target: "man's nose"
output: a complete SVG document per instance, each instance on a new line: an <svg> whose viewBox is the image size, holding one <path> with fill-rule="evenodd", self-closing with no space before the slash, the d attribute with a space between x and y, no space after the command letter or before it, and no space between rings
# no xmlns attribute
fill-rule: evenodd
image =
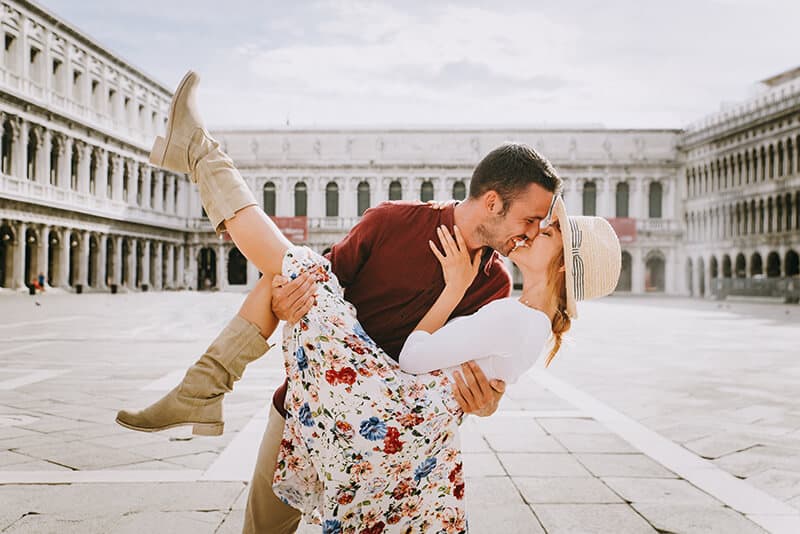
<svg viewBox="0 0 800 534"><path fill-rule="evenodd" d="M525 237L529 240L532 240L536 238L540 230L538 225L530 225L525 234L524 233Z"/></svg>

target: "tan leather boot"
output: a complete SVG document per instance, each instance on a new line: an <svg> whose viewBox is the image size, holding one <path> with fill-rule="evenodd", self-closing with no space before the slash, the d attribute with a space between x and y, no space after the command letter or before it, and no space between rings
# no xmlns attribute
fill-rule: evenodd
<svg viewBox="0 0 800 534"><path fill-rule="evenodd" d="M214 228L219 231L225 220L233 217L236 212L248 206L257 205L255 198L231 159L220 148L219 143L212 138L204 126L196 102L196 90L199 84L199 76L190 70L184 77L176 90L171 103L165 136L156 138L150 154L150 162L154 165L177 172L188 173L191 180L198 184L201 201Z"/></svg>
<svg viewBox="0 0 800 534"><path fill-rule="evenodd" d="M222 434L224 426L222 410L222 401L225 393L231 391L236 380L240 379L247 364L263 355L270 348L257 327L237 314L211 344L201 358L188 369L180 384L155 403L138 412L118 411L116 422L129 429L147 432L154 432L184 425L193 425L193 435L217 436Z"/></svg>

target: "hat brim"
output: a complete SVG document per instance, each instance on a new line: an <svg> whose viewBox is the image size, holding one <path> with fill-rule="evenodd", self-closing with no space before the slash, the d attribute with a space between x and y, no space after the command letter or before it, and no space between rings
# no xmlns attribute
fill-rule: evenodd
<svg viewBox="0 0 800 534"><path fill-rule="evenodd" d="M572 246L573 230L570 224L563 199L560 197L555 201L554 213L559 223L562 238L565 273L566 297L566 313L572 319L577 319L578 315L574 287L574 270L572 258Z"/></svg>

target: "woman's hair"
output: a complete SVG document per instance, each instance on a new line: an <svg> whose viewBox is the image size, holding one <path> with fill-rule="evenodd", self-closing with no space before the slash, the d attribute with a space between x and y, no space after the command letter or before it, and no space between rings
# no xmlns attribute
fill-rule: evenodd
<svg viewBox="0 0 800 534"><path fill-rule="evenodd" d="M552 320L551 325L553 340L553 344L545 362L546 367L549 365L562 345L562 340L563 334L569 330L571 326L571 321L566 311L566 282L564 273L560 271L563 261L564 256L562 251L553 261L550 266L549 280L553 281L551 285L553 290L557 295L557 308Z"/></svg>

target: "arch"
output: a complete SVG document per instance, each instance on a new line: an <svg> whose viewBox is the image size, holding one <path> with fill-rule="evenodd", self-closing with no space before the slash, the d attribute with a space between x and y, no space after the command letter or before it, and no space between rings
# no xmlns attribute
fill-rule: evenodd
<svg viewBox="0 0 800 534"><path fill-rule="evenodd" d="M619 182L616 187L615 203L616 207L615 213L617 218L625 218L629 217L629 196L630 188L628 182Z"/></svg>
<svg viewBox="0 0 800 534"><path fill-rule="evenodd" d="M758 233L763 235L765 228L765 211L764 200L760 199L758 203L758 214L757 218L758 226Z"/></svg>
<svg viewBox="0 0 800 534"><path fill-rule="evenodd" d="M39 140L35 129L31 128L28 133L26 154L27 158L26 165L26 176L28 180L35 180L36 176L37 157L39 148Z"/></svg>
<svg viewBox="0 0 800 534"><path fill-rule="evenodd" d="M107 237L106 242L105 261L103 277L105 281L105 285L110 287L112 283L117 283L112 279L112 274L114 271L114 254L115 250L114 239Z"/></svg>
<svg viewBox="0 0 800 534"><path fill-rule="evenodd" d="M402 186L400 182L395 180L390 183L389 188L389 196L388 200L393 201L397 201L402 200Z"/></svg>
<svg viewBox="0 0 800 534"><path fill-rule="evenodd" d="M123 239L121 245L121 254L120 277L120 281L121 285L128 286L130 273L129 272L129 263L130 259L131 249L130 243L128 239Z"/></svg>
<svg viewBox="0 0 800 534"><path fill-rule="evenodd" d="M780 177L784 176L785 172L784 165L784 152L783 145L780 140L777 145L777 176Z"/></svg>
<svg viewBox="0 0 800 534"><path fill-rule="evenodd" d="M763 276L763 265L762 258L760 254L756 252L751 255L750 262L750 277L759 277Z"/></svg>
<svg viewBox="0 0 800 534"><path fill-rule="evenodd" d="M773 201L772 197L767 199L766 222L766 229L767 233L772 233L774 229L773 222Z"/></svg>
<svg viewBox="0 0 800 534"><path fill-rule="evenodd" d="M157 253L159 246L156 242L150 242L149 245L148 261L149 260L148 272L149 278L145 281L151 289L157 289L159 285L155 284L158 279L159 267L157 263L158 258Z"/></svg>
<svg viewBox="0 0 800 534"><path fill-rule="evenodd" d="M370 199L371 195L370 186L367 181L363 181L358 184L357 191L357 214L359 217L363 215L366 210L370 208Z"/></svg>
<svg viewBox="0 0 800 534"><path fill-rule="evenodd" d="M79 249L81 242L79 234L76 232L72 232L69 237L69 242L68 244L69 248L68 281L68 285L71 287L75 287L77 283L80 266L79 265Z"/></svg>
<svg viewBox="0 0 800 534"><path fill-rule="evenodd" d="M795 193L794 210L794 218L795 216L794 229L796 230L800 230L800 191ZM798 165L800 165L800 161L798 161ZM800 147L798 147L799 152L800 151Z"/></svg>
<svg viewBox="0 0 800 534"><path fill-rule="evenodd" d="M426 180L421 184L420 193L420 199L422 202L426 202L430 201L434 199L434 186L430 180Z"/></svg>
<svg viewBox="0 0 800 534"><path fill-rule="evenodd" d="M621 272L615 291L621 291L628 292L632 290L632 259L631 254L627 251L622 251Z"/></svg>
<svg viewBox="0 0 800 534"><path fill-rule="evenodd" d="M760 156L759 160L761 164L761 167L759 175L761 180L759 181L765 181L767 178L768 167L767 164L767 153L766 148L762 146L760 150Z"/></svg>
<svg viewBox="0 0 800 534"><path fill-rule="evenodd" d="M730 255L724 254L722 260L722 278L732 278L732 263Z"/></svg>
<svg viewBox="0 0 800 534"><path fill-rule="evenodd" d="M789 277L796 277L800 275L800 258L797 252L791 249L786 253L784 260L784 276Z"/></svg>
<svg viewBox="0 0 800 534"><path fill-rule="evenodd" d="M13 151L14 129L10 119L4 122L3 125L2 142L0 143L2 152L1 151L2 158L0 164L1 169L3 174L8 175L12 175L13 165Z"/></svg>
<svg viewBox="0 0 800 534"><path fill-rule="evenodd" d="M37 233L33 228L28 228L25 234L24 280L25 285L31 284L36 278L39 272L39 267L37 264L37 250L39 241L39 237Z"/></svg>
<svg viewBox="0 0 800 534"><path fill-rule="evenodd" d="M199 250L198 255L198 277L197 275L198 290L209 290L216 287L217 283L216 276L216 262L217 260L215 251L210 247L204 247Z"/></svg>
<svg viewBox="0 0 800 534"><path fill-rule="evenodd" d="M646 256L645 269L645 291L650 292L665 292L665 258L661 251L656 250L651 252Z"/></svg>
<svg viewBox="0 0 800 534"><path fill-rule="evenodd" d="M781 196L776 197L775 206L776 215L775 222L775 231L779 233L783 231L783 219L784 215L783 202L783 197Z"/></svg>
<svg viewBox="0 0 800 534"><path fill-rule="evenodd" d="M49 177L49 184L54 186L57 185L58 179L58 171L60 163L60 158L62 149L60 137L53 135L51 139L50 164Z"/></svg>
<svg viewBox="0 0 800 534"><path fill-rule="evenodd" d="M747 275L746 256L742 253L738 253L735 260L735 278L745 278Z"/></svg>
<svg viewBox="0 0 800 534"><path fill-rule="evenodd" d="M136 201L137 206L142 206L144 201L144 168L139 167L137 173ZM148 193L154 198L154 193L155 181L151 179L151 191Z"/></svg>
<svg viewBox="0 0 800 534"><path fill-rule="evenodd" d="M766 274L768 278L776 278L781 276L781 264L780 257L778 253L773 251L768 254L767 259L767 263Z"/></svg>
<svg viewBox="0 0 800 534"><path fill-rule="evenodd" d="M47 283L51 286L55 286L56 272L60 263L61 254L60 239L57 231L52 230L48 232L47 240L48 252L47 279Z"/></svg>
<svg viewBox="0 0 800 534"><path fill-rule="evenodd" d="M705 284L706 276L705 269L705 263L702 257L699 257L697 261L698 290L698 296L705 297L705 290L706 292Z"/></svg>
<svg viewBox="0 0 800 534"><path fill-rule="evenodd" d="M294 216L307 216L308 192L307 194L308 189L305 182L298 182L294 188Z"/></svg>
<svg viewBox="0 0 800 534"><path fill-rule="evenodd" d="M335 182L331 181L326 186L326 217L339 217L339 185Z"/></svg>
<svg viewBox="0 0 800 534"><path fill-rule="evenodd" d="M787 139L786 149L787 159L787 165L786 174L790 174L794 173L794 156L793 145L791 137Z"/></svg>
<svg viewBox="0 0 800 534"><path fill-rule="evenodd" d="M78 189L79 154L79 150L77 144L73 143L72 147L70 163L70 187L73 191Z"/></svg>
<svg viewBox="0 0 800 534"><path fill-rule="evenodd" d="M264 184L262 189L263 209L266 214L270 216L276 216L276 187L274 182L269 181Z"/></svg>
<svg viewBox="0 0 800 534"><path fill-rule="evenodd" d="M228 253L228 283L231 285L247 285L247 260L237 248L233 246Z"/></svg>
<svg viewBox="0 0 800 534"><path fill-rule="evenodd" d="M691 258L687 258L686 267L686 285L689 295L692 296L694 295L693 274L693 264Z"/></svg>
<svg viewBox="0 0 800 534"><path fill-rule="evenodd" d="M785 218L786 216L785 230L790 232L793 228L794 211L797 207L793 205L791 194L787 193L785 196L785 201L784 201L786 213Z"/></svg>
<svg viewBox="0 0 800 534"><path fill-rule="evenodd" d="M137 240L136 243L135 260L134 283L134 287L140 288L143 283L147 283L143 279L143 256L144 246L141 240Z"/></svg>
<svg viewBox="0 0 800 534"><path fill-rule="evenodd" d="M582 214L586 216L596 216L596 207L597 187L594 181L588 181L583 184L582 205Z"/></svg>
<svg viewBox="0 0 800 534"><path fill-rule="evenodd" d="M709 260L709 271L710 279L713 280L719 277L718 263L716 257L712 255Z"/></svg>
<svg viewBox="0 0 800 534"><path fill-rule="evenodd" d="M774 147L771 143L768 148L768 156L769 160L768 171L768 177L772 180L775 176L775 151Z"/></svg>
<svg viewBox="0 0 800 534"><path fill-rule="evenodd" d="M0 228L0 287L9 287L12 281L11 278L13 271L13 255L12 251L15 244L15 234L9 225L2 225Z"/></svg>
<svg viewBox="0 0 800 534"><path fill-rule="evenodd" d="M97 174L99 158L98 157L97 150L92 150L90 155L89 176L89 190L90 194L96 194L97 184Z"/></svg>
<svg viewBox="0 0 800 534"><path fill-rule="evenodd" d="M649 190L649 218L662 218L662 213L663 187L661 183L656 181L650 183Z"/></svg>
<svg viewBox="0 0 800 534"><path fill-rule="evenodd" d="M455 200L462 201L466 199L467 193L466 185L463 181L459 180L453 184L452 198Z"/></svg>
<svg viewBox="0 0 800 534"><path fill-rule="evenodd" d="M87 269L87 285L90 287L98 287L100 280L100 273L97 268L97 260L99 256L99 242L97 236L91 235L89 239L89 255Z"/></svg>

